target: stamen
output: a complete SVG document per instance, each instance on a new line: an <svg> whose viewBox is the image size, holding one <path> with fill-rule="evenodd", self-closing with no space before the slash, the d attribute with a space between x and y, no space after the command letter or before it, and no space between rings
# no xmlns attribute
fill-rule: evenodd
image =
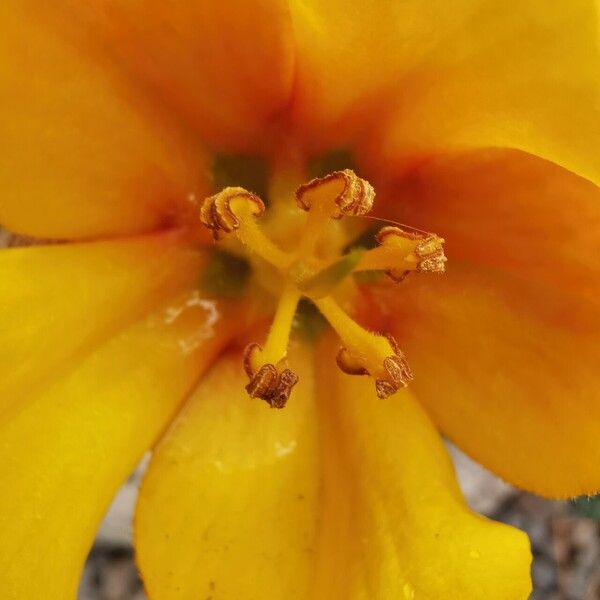
<svg viewBox="0 0 600 600"><path fill-rule="evenodd" d="M388 226L381 229L375 238L381 246L365 252L355 271L374 270L384 270L389 277L397 282L402 281L410 271L444 273L446 259L443 248L444 240L433 233L410 232L395 226Z"/></svg>
<svg viewBox="0 0 600 600"><path fill-rule="evenodd" d="M256 373L250 373L247 371L250 381L245 388L251 398L259 398L264 400L273 408L284 408L293 388L298 381L298 376L289 369L284 369L280 374L273 364L265 364Z"/></svg>
<svg viewBox="0 0 600 600"><path fill-rule="evenodd" d="M359 216L367 214L372 208L374 202L375 194L373 187L366 180L359 178L351 169L345 169L341 171L336 171L322 178L316 178L298 188L296 192L296 199L299 206L306 211L311 211L316 203L320 205L325 204L332 218L340 218L344 215ZM337 209L333 210L336 205Z"/></svg>
<svg viewBox="0 0 600 600"><path fill-rule="evenodd" d="M259 217L264 213L265 207L261 199L257 196L240 187L227 187L218 193L205 199L200 206L200 219L203 225L212 231L214 239L218 241L220 232L231 233L239 228L241 224L240 220L249 216ZM235 208L238 214L234 213Z"/></svg>
<svg viewBox="0 0 600 600"><path fill-rule="evenodd" d="M263 350L261 356L262 363L271 363L276 364L285 358L287 348L297 306L300 299L300 292L292 285L287 285L279 299L274 319L272 324Z"/></svg>
<svg viewBox="0 0 600 600"><path fill-rule="evenodd" d="M337 364L343 372L353 375L369 375L374 378L378 398L386 398L408 384L414 378L404 356L392 336L374 333L362 328L332 299L332 293L351 273L359 271L384 271L397 282L412 271L425 272L443 272L446 260L443 249L444 239L430 233L406 231L400 227L383 227L375 237L380 246L371 250L355 250L336 259L337 248L345 244L320 244L324 229L331 219L338 219L345 215L360 216L371 211L375 194L371 185L346 168L297 187L295 195L298 206L308 212L297 248L293 253L285 253L264 234L257 221L266 208L258 196L240 187L227 187L219 193L204 200L200 208L200 220L213 234L216 241L224 234L230 234L279 271L284 286L264 347L256 343L248 345L244 354L244 369L250 381L245 388L251 397L264 399L273 408L283 408L299 378L289 367L287 360L287 348L298 303L302 296L309 297L340 337L343 345L337 355ZM279 200L279 217L288 213ZM255 268L263 269L259 262Z"/></svg>
<svg viewBox="0 0 600 600"><path fill-rule="evenodd" d="M325 177L314 179L298 188L296 192L296 200L299 207L309 213L301 238L298 249L297 256L306 256L312 254L322 234L324 227L329 219L340 219L343 215L356 216L367 214L371 209L373 205L375 194L373 187L365 180L360 178L349 168L342 171L336 171Z"/></svg>
<svg viewBox="0 0 600 600"><path fill-rule="evenodd" d="M375 378L376 391L379 398L385 398L394 393L402 387L406 387L413 376L404 356L392 336L382 336L368 331L362 328L345 313L332 298L323 298L313 300L343 342L344 346L337 355L337 363L341 370L348 374L355 375L364 375L368 374Z"/></svg>
<svg viewBox="0 0 600 600"><path fill-rule="evenodd" d="M244 354L244 367L250 381L246 389L251 397L256 397L266 400L272 407L282 408L289 397L291 390L298 380L297 376L287 365L287 347L295 313L300 297L299 291L293 285L288 285L280 297L275 316L268 335L264 348L255 343L248 346Z"/></svg>
<svg viewBox="0 0 600 600"><path fill-rule="evenodd" d="M217 241L223 233L234 234L245 245L262 258L280 270L286 269L292 263L292 258L276 246L270 239L265 236L255 220L264 213L265 207L261 199L245 189L237 187L227 187L217 194L205 199L200 208L200 219L203 225L213 232L213 238Z"/></svg>

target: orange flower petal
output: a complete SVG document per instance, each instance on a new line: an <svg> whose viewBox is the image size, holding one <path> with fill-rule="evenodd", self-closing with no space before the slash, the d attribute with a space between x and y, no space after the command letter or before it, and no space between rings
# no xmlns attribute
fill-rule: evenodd
<svg viewBox="0 0 600 600"><path fill-rule="evenodd" d="M182 342L198 336L198 331L215 327L212 312L199 307L192 307L178 318L167 323L162 312L132 327L93 354L79 367L29 401L21 403L10 419L0 420L0 478L4 487L0 499L0 586L3 598L20 599L49 598L74 598L82 567L98 525L115 491L173 416L184 396L223 342L222 335L214 331L193 349L182 350Z"/></svg>
<svg viewBox="0 0 600 600"><path fill-rule="evenodd" d="M283 0L236 0L235 4L220 2L216 0L181 0L175 3L156 0L93 0L83 3L72 0L61 0L58 4L66 20L83 26L89 36L103 40L132 77L137 78L198 132L204 141L218 148L263 151L270 124L289 102L293 78L293 38L287 3Z"/></svg>
<svg viewBox="0 0 600 600"><path fill-rule="evenodd" d="M85 238L152 230L172 218L189 193L204 194L208 190L204 155L178 122L168 117L158 103L149 101L144 91L118 70L106 53L92 44L90 33L82 29L71 31L63 22L56 22L45 13L56 10L56 4L40 6L19 0L4 0L0 7L0 137L4 146L0 158L0 224L15 232L45 238Z"/></svg>
<svg viewBox="0 0 600 600"><path fill-rule="evenodd" d="M272 410L262 401L249 399L244 389L246 381L238 354L222 358L201 383L185 409L155 451L141 489L135 523L137 558L149 597L162 600L207 598L256 599L310 599L313 564L312 552L317 524L318 466L316 419L310 370L302 368L306 361L294 356L294 368L300 368L301 378L288 405L281 411Z"/></svg>
<svg viewBox="0 0 600 600"><path fill-rule="evenodd" d="M387 203L381 201L382 213L406 223L411 223L444 237L451 262L458 259L511 272L524 279L567 290L595 301L600 297L600 270L597 258L600 253L600 188L581 178L549 162L521 152L502 150L486 150L475 152L450 154L431 159L392 186L389 193L395 197Z"/></svg>
<svg viewBox="0 0 600 600"><path fill-rule="evenodd" d="M446 449L423 410L406 390L383 401L377 399L368 378L351 377L335 371L323 359L318 380L325 431L323 453L325 464L321 542L316 559L320 576L319 598L415 598L469 600L491 599L514 600L527 598L530 590L529 569L530 558L527 537L521 532L471 513L461 496Z"/></svg>
<svg viewBox="0 0 600 600"><path fill-rule="evenodd" d="M550 496L568 496L600 490L598 431L600 412L597 393L600 362L596 348L600 326L600 269L595 258L600 250L600 190L589 182L547 161L516 151L490 150L442 156L429 160L391 188L397 197L383 208L392 217L438 233L445 238L449 272L441 278L411 278L387 295L388 309L416 375L413 387L441 429L475 458L517 486Z"/></svg>
<svg viewBox="0 0 600 600"><path fill-rule="evenodd" d="M371 382L325 371L317 389L323 411L321 459L326 463L320 473L313 383L308 366L295 355L292 360L302 377L284 411L273 411L262 403L247 398L238 355L222 361L212 370L156 451L142 488L136 516L136 546L149 597L163 600L201 597L340 600L374 598L525 599L530 589L528 567L530 559L527 539L522 533L471 514L462 502L444 446L417 404L405 393L386 403L376 400Z"/></svg>
<svg viewBox="0 0 600 600"><path fill-rule="evenodd" d="M480 4L480 0L460 0L453 2L451 11L444 0L390 2L377 0L361 0L350 3L343 0L292 0L290 4L297 43L297 61L294 106L295 117L300 126L300 134L312 136L311 141L321 146L344 143L344 138L368 121L381 118L381 111L376 109L390 93L390 89L419 64L423 57L447 38Z"/></svg>
<svg viewBox="0 0 600 600"><path fill-rule="evenodd" d="M179 235L171 233L116 241L5 249L0 252L0 329L2 341L0 348L0 394L2 410L73 366L73 360L80 359L108 337L154 308L166 298L178 292L197 278L202 259L201 255L182 246Z"/></svg>
<svg viewBox="0 0 600 600"><path fill-rule="evenodd" d="M503 478L521 488L550 497L567 497L600 491L600 405L598 394L600 387L600 356L598 352L600 329L600 308L570 293L496 271L449 261L448 271L443 277L407 279L400 290L379 291L377 300L388 309L388 323L383 326L394 331L415 373L412 389L441 430L471 456Z"/></svg>
<svg viewBox="0 0 600 600"><path fill-rule="evenodd" d="M403 78L395 96L390 98L393 116L389 121L380 122L384 156L397 158L401 156L410 161L439 149L483 147L509 147L529 152L553 161L595 182L600 184L600 57L598 4L593 0L549 3L543 0L524 0L507 10L505 1L496 0L484 3L432 52L427 55L407 78Z"/></svg>

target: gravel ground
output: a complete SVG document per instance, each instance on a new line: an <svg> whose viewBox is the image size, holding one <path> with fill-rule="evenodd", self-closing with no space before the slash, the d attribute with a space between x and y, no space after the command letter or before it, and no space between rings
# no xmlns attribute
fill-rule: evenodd
<svg viewBox="0 0 600 600"><path fill-rule="evenodd" d="M459 452L452 450L461 486L472 508L496 520L510 524L526 531L531 540L534 558L532 568L534 587L530 600L600 600L600 521L580 516L575 507L568 503L548 501L516 490L493 476ZM135 488L141 474L139 470L121 492L107 516L100 531L98 540L88 559L82 581L79 600L141 600L145 598L134 564L129 543L130 535L129 520L135 497Z"/></svg>

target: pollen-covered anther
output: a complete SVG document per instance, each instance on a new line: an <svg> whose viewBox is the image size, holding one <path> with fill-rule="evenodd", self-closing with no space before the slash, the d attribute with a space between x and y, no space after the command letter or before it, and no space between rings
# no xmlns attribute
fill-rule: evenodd
<svg viewBox="0 0 600 600"><path fill-rule="evenodd" d="M406 263L412 264L411 269L395 268L386 270L387 275L396 282L402 281L411 271L443 273L447 259L443 250L444 239L432 233L413 231L408 231L396 226L386 226L379 231L375 237L377 242L382 246L390 248L402 248L406 247L409 251L404 259Z"/></svg>
<svg viewBox="0 0 600 600"><path fill-rule="evenodd" d="M402 353L389 357L384 360L384 368L387 373L387 377L377 379L375 383L377 396L382 399L386 398L393 394L401 388L407 387L409 382L413 380L413 374L403 354Z"/></svg>
<svg viewBox="0 0 600 600"><path fill-rule="evenodd" d="M231 233L239 228L242 219L250 217L259 217L265 210L265 205L258 196L240 187L227 187L218 193L205 199L200 205L200 221L204 226L212 231L214 239L218 239L220 233Z"/></svg>
<svg viewBox="0 0 600 600"><path fill-rule="evenodd" d="M413 374L407 362L404 354L399 348L394 338L390 335L386 335L394 354L384 359L379 377L375 380L375 384L377 396L381 399L386 398L398 391L401 388L407 387L408 383L413 380ZM345 373L351 375L367 375L371 374L366 367L345 348L343 346L338 352L336 360L338 367Z"/></svg>
<svg viewBox="0 0 600 600"><path fill-rule="evenodd" d="M306 211L310 211L314 202L330 203L332 218L340 218L345 215L352 216L360 216L369 213L373 207L375 195L374 189L369 182L359 177L351 169L336 171L322 178L316 178L298 188L296 192L296 200L299 207Z"/></svg>
<svg viewBox="0 0 600 600"><path fill-rule="evenodd" d="M244 352L244 369L250 380L245 388L248 394L252 398L259 398L266 401L271 407L280 409L285 407L293 388L299 380L298 376L289 368L278 369L274 364L265 364L255 370L253 366L253 356L263 351L259 344L254 343L249 345Z"/></svg>

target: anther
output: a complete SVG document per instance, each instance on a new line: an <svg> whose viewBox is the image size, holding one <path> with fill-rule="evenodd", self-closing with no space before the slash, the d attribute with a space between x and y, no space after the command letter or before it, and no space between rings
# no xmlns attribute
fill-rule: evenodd
<svg viewBox="0 0 600 600"><path fill-rule="evenodd" d="M286 367L280 370L274 365L270 363L265 364L256 370L252 367L256 354L262 352L262 347L258 344L254 343L249 345L244 352L244 356L243 363L245 371L250 380L245 389L251 398L259 398L264 400L273 408L283 408L286 404L293 388L299 380L298 376L290 369Z"/></svg>
<svg viewBox="0 0 600 600"><path fill-rule="evenodd" d="M401 282L411 271L444 273L446 259L443 248L444 240L433 233L408 231L396 226L386 226L377 233L376 239L380 246L364 252L354 271L383 270L394 282Z"/></svg>
<svg viewBox="0 0 600 600"><path fill-rule="evenodd" d="M217 240L221 232L232 233L240 227L241 219L247 216L257 217L263 214L265 206L261 199L257 196L240 187L227 187L218 193L205 199L200 206L200 219L203 225L212 231L213 237Z"/></svg>
<svg viewBox="0 0 600 600"><path fill-rule="evenodd" d="M382 365L382 372L379 377L375 380L375 385L377 396L381 399L386 398L398 391L401 388L407 387L408 383L413 380L413 374L407 362L404 354L399 348L394 338L390 335L385 335L390 344L394 354L385 358ZM362 364L359 360L355 357L343 346L339 351L336 357L336 361L339 368L345 373L351 375L367 375L371 374Z"/></svg>
<svg viewBox="0 0 600 600"><path fill-rule="evenodd" d="M368 375L373 378L378 398L385 398L407 385L414 378L405 357L392 337L367 330L354 321L333 298L334 291L351 273L362 271L384 271L397 282L412 271L429 272L444 272L446 259L443 249L444 240L432 233L406 231L401 227L385 227L375 236L380 246L367 250L353 251L336 260L331 253L336 247L324 235L333 218L364 215L372 209L375 195L373 187L347 168L297 187L296 203L308 213L294 251L284 251L268 237L257 219L266 210L262 200L254 194L240 187L229 187L203 201L200 207L200 220L213 234L216 241L221 234L233 234L232 244L240 243L258 258L257 267L262 259L277 270L283 287L264 346L249 344L244 353L244 368L249 380L246 389L251 398L263 398L272 408L283 408L299 378L288 366L287 350L298 302L302 296L309 297L340 337L343 346L335 359L341 371L353 375Z"/></svg>
<svg viewBox="0 0 600 600"><path fill-rule="evenodd" d="M217 194L205 199L200 206L200 222L211 231L216 242L222 233L234 234L241 243L278 269L284 272L289 266L292 259L269 239L260 228L256 218L262 215L265 210L265 205L258 196L240 187L227 187Z"/></svg>
<svg viewBox="0 0 600 600"><path fill-rule="evenodd" d="M397 249L403 252L408 251L404 258L404 263L408 263L412 267L408 269L400 267L387 269L386 274L396 282L402 281L410 271L441 273L445 271L445 264L447 260L443 248L444 239L432 233L407 231L397 226L388 226L381 229L375 237L379 244L392 250Z"/></svg>
<svg viewBox="0 0 600 600"><path fill-rule="evenodd" d="M413 380L414 376L404 354L399 347L394 337L389 334L384 334L389 342L394 354L384 360L384 368L387 373L387 378L376 380L376 391L379 398L383 399L396 392L398 389L407 387L409 382Z"/></svg>
<svg viewBox="0 0 600 600"><path fill-rule="evenodd" d="M321 200L331 202L332 213L331 217L340 219L343 215L354 216L366 215L372 208L375 196L375 190L368 181L360 178L350 169L340 170L323 177L314 179L298 188L296 192L296 200L299 207L306 211L310 211L314 202Z"/></svg>

